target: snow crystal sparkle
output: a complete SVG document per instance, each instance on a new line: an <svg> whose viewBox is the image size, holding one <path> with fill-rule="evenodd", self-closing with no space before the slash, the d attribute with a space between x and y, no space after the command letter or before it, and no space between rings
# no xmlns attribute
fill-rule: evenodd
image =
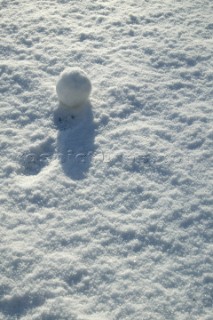
<svg viewBox="0 0 213 320"><path fill-rule="evenodd" d="M59 99L62 103L68 107L73 108L81 106L88 100L92 88L91 83L85 72L78 68L68 68L63 71L60 75L56 85L56 91Z"/></svg>

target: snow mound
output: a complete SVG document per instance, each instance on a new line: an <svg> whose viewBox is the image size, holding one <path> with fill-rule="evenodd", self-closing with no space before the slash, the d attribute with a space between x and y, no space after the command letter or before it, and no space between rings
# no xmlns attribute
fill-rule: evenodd
<svg viewBox="0 0 213 320"><path fill-rule="evenodd" d="M80 106L84 104L88 99L92 88L91 83L85 72L78 68L68 68L63 71L60 75L56 85L56 90L59 100L65 105L71 108L79 107Z"/></svg>

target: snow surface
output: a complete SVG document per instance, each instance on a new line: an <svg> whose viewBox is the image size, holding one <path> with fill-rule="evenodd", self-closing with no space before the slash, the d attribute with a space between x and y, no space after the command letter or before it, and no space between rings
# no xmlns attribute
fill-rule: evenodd
<svg viewBox="0 0 213 320"><path fill-rule="evenodd" d="M92 88L91 83L88 77L83 70L82 70L78 68L66 68L60 75L56 85L56 91L60 102L66 106L70 108L82 107L88 100Z"/></svg>
<svg viewBox="0 0 213 320"><path fill-rule="evenodd" d="M0 250L0 320L159 320L212 319L213 288L212 257L212 189L213 127L212 123L213 79L213 4L211 0L105 0L34 0L0 0L1 25L0 32L1 72L0 99L1 137ZM70 113L58 101L55 91L55 85L59 75L66 66L79 67L89 73L93 88L91 99L85 107Z"/></svg>

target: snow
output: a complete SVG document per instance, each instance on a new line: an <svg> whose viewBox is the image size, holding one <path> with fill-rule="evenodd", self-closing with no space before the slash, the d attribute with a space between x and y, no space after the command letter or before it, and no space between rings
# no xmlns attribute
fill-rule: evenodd
<svg viewBox="0 0 213 320"><path fill-rule="evenodd" d="M71 107L69 108L79 107L85 104L89 97L92 88L91 83L85 72L78 68L69 68L67 69L66 69L61 73L56 85L56 90L59 100L60 101L66 106Z"/></svg>
<svg viewBox="0 0 213 320"><path fill-rule="evenodd" d="M0 43L1 60L0 65L0 117L1 121L0 138L1 159L0 166L1 187L0 196L1 209L0 214L0 320L22 319L27 320L109 320L177 320L212 320L213 285L212 262L212 165L213 145L212 106L213 96L212 23L213 5L211 0L154 0L146 1L90 0L86 1L66 0L4 1L0 3L1 14ZM55 88L59 76L66 66L82 69L88 76L93 88L91 98L80 108L69 108L58 101Z"/></svg>

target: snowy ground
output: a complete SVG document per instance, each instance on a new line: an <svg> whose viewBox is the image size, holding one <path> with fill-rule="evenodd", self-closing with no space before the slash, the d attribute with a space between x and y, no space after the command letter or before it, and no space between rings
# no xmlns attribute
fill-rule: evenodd
<svg viewBox="0 0 213 320"><path fill-rule="evenodd" d="M212 185L213 125L212 121L213 81L213 4L211 0L80 0L0 0L1 77L0 81L1 153L0 174L1 178L0 273L0 320L22 319L27 320L180 320L190 319L212 320L213 289L212 256ZM61 71L67 67L80 67L86 71L93 85L91 100L85 108L71 115L58 103L55 91L55 84Z"/></svg>

